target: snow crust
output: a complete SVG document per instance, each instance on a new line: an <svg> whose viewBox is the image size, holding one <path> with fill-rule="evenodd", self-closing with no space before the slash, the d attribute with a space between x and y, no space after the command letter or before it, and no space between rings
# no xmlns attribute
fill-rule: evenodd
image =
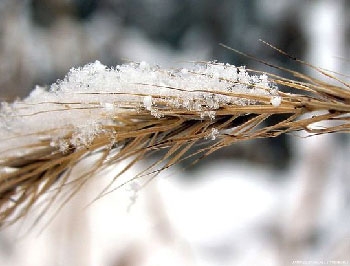
<svg viewBox="0 0 350 266"><path fill-rule="evenodd" d="M37 86L26 99L11 103L1 103L0 116L0 152L4 153L10 151L14 156L16 148L38 142L38 135L42 139L49 139L52 146L57 146L64 152L70 145L78 148L89 145L99 133L105 133L104 126L116 123L113 119L116 113L135 111L142 109L148 110L154 117L161 118L165 114L161 111L180 109L195 111L200 119L215 119L215 111L224 105L244 105L255 104L254 100L245 98L240 95L262 95L271 97L271 104L277 107L280 103L277 87L269 81L267 75L249 75L245 68L226 64L213 62L192 64L190 67L181 69L164 69L144 62L119 65L114 68L109 68L97 61L78 68L72 68L64 79L60 80L48 87ZM71 135L70 141L62 140L66 135ZM210 137L214 140L218 132L214 131Z"/></svg>

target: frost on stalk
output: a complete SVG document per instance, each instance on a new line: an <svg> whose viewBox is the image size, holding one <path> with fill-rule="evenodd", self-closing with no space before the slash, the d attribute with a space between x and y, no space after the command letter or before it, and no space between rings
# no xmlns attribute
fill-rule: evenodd
<svg viewBox="0 0 350 266"><path fill-rule="evenodd" d="M212 127L211 132L209 138L210 136L211 140L215 140L219 134L219 130L215 128L213 128Z"/></svg>
<svg viewBox="0 0 350 266"><path fill-rule="evenodd" d="M257 104L256 96L263 96L271 100L271 104L277 107L281 102L277 89L268 79L267 75L250 75L244 67L236 67L232 65L213 62L195 64L186 68L178 69L163 69L157 66L153 66L145 62L120 65L110 69L97 61L83 67L77 68L72 68L64 79L53 84L48 88L36 87L26 99L9 104L2 103L0 109L0 152L5 152L14 155L16 149L43 141L49 141L52 147L58 147L62 152L70 148L80 148L89 146L100 133L106 134L114 125L123 126L115 118L117 114L132 112L136 113L142 110L157 118L188 113L199 120L215 119L216 114L221 107L231 105L236 106L252 105ZM211 137L216 138L216 131Z"/></svg>
<svg viewBox="0 0 350 266"><path fill-rule="evenodd" d="M152 103L153 105L152 100L152 96L150 95L146 96L145 95L143 102L144 105L147 110L151 111L152 109Z"/></svg>
<svg viewBox="0 0 350 266"><path fill-rule="evenodd" d="M88 147L93 141L98 134L103 132L103 127L95 122L92 122L81 126L78 126L74 132L71 138L71 144L76 147L84 147L82 146Z"/></svg>
<svg viewBox="0 0 350 266"><path fill-rule="evenodd" d="M278 107L281 103L282 99L280 96L273 96L270 101L271 103L274 107Z"/></svg>

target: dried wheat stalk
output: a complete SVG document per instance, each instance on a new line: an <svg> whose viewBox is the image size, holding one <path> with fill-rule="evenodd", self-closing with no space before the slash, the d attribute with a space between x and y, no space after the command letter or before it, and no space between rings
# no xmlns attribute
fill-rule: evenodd
<svg viewBox="0 0 350 266"><path fill-rule="evenodd" d="M213 62L196 64L190 69L167 70L144 63L123 65L109 70L98 62L78 69L73 69L64 80L52 85L49 90L37 87L27 99L10 104L2 103L0 118L0 223L2 227L13 223L27 214L40 199L45 198L45 207L41 215L67 190L67 200L72 196L95 174L128 158L133 158L111 183L138 161L154 151L167 150L160 160L140 174L152 176L185 158L193 156L198 159L235 142L259 138L275 137L281 134L303 130L311 134L319 134L350 131L350 85L320 69L316 69L341 85L337 86L329 84L291 70L286 70L295 76L294 80ZM90 168L73 177L69 176L75 165L85 158L96 154ZM284 114L282 121L270 126L263 125L266 118ZM189 149L199 143L203 145L193 154L189 153ZM315 123L330 121L326 126L316 128Z"/></svg>

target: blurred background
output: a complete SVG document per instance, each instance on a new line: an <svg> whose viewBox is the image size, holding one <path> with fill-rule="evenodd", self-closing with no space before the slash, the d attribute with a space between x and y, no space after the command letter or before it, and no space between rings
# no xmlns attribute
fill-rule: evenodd
<svg viewBox="0 0 350 266"><path fill-rule="evenodd" d="M286 135L274 139L256 140L237 144L219 151L189 169L180 164L156 179L144 188L136 181L87 207L112 176L107 175L98 177L61 211L57 217L40 233L23 234L23 223L0 232L0 265L91 265L122 266L147 265L272 265L334 264L350 265L350 148L349 137L344 135L320 136L309 138ZM0 101L12 101L26 96L37 85L48 85L63 77L72 68L97 60L110 67L130 61L145 61L167 67L179 67L190 61L214 60L279 74L277 70L265 66L222 47L218 43L223 43L236 49L256 56L270 63L318 76L309 70L261 43L259 39L269 42L290 54L316 65L344 74L342 78L348 81L350 59L350 1L344 0L299 1L295 0L249 0L243 1L223 0L10 0L0 0ZM129 178L146 166L145 162L128 173Z"/></svg>

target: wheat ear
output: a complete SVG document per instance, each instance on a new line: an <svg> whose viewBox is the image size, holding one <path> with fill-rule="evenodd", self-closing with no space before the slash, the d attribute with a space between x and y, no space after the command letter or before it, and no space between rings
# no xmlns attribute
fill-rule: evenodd
<svg viewBox="0 0 350 266"><path fill-rule="evenodd" d="M128 64L109 69L96 61L84 67L71 70L65 79L52 85L49 89L38 87L25 99L10 104L2 103L0 118L0 225L4 227L15 222L25 215L44 197L46 206L41 215L49 208L64 191L69 191L67 199L74 195L93 175L128 158L130 162L111 182L115 180L139 160L151 153L166 149L164 156L140 174L152 176L186 158L192 156L197 160L235 142L260 138L275 137L281 134L303 130L310 134L320 134L338 132L349 132L350 93L349 85L321 69L317 69L331 80L339 82L339 86L329 84L297 72L286 70L295 76L293 80L226 64L211 62L194 64L188 69L165 69L142 62ZM70 177L72 170L82 159L96 154L88 170ZM265 119L283 114L283 119L270 126L264 124ZM189 152L190 148L198 144L202 145L193 153ZM330 121L321 127L315 123Z"/></svg>

